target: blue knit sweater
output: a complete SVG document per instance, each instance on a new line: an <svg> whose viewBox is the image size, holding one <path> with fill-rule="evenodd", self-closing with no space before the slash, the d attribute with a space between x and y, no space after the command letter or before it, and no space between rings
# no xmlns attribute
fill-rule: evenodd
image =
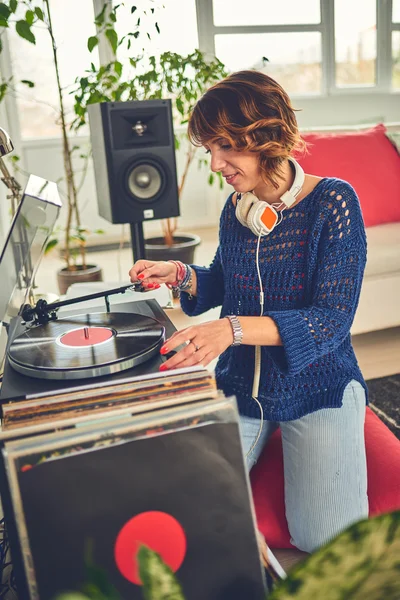
<svg viewBox="0 0 400 600"><path fill-rule="evenodd" d="M322 408L341 406L344 389L352 379L359 381L367 390L351 344L350 329L358 302L366 259L366 239L359 201L353 188L345 181L326 177L296 206L283 212L283 219L270 235L261 238L259 262L265 297L264 314L275 320L284 346L263 346L261 352L261 378L258 398L264 409L264 418L277 422L295 419ZM197 296L190 300L186 293L181 296L182 309L189 315L197 315L222 304L221 318L229 314L260 316L259 287L256 266L257 236L240 224L236 217L231 194L221 214L219 244L214 260L209 268L192 265L197 275ZM236 395L240 412L248 416L260 417L259 409L252 397L255 346L243 345L229 348L220 356L216 369L217 385L227 395Z"/></svg>

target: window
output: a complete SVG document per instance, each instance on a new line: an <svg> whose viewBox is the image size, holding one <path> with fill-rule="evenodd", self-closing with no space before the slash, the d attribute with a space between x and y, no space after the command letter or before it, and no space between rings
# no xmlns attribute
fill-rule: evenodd
<svg viewBox="0 0 400 600"><path fill-rule="evenodd" d="M192 53L199 46L198 42L195 0L169 0L155 9L154 15L148 15L147 19L141 15L141 26L143 31L153 31L150 41L146 35L140 35L137 41L131 38L131 47L128 51L125 43L118 50L118 59L124 64L128 64L128 57L133 57L139 55L144 47L144 52L156 55L168 51L184 54ZM113 0L113 4L118 6L117 15L116 30L120 38L136 29L138 18L136 12L131 12L131 1L123 4L118 0ZM156 32L155 22L157 22L160 33Z"/></svg>
<svg viewBox="0 0 400 600"><path fill-rule="evenodd" d="M268 74L275 79L290 93L319 93L321 88L321 36L319 32L294 33L242 34L227 34L215 36L215 48L217 57L225 64L230 71L252 68L256 68Z"/></svg>
<svg viewBox="0 0 400 600"><path fill-rule="evenodd" d="M400 24L400 0L393 0L393 6L392 10L393 22L396 23Z"/></svg>
<svg viewBox="0 0 400 600"><path fill-rule="evenodd" d="M265 25L279 25L283 23L290 25L294 25L320 22L320 11L319 0L307 0L307 2L299 2L299 0L280 0L279 3L274 0L245 0L214 0L213 5L213 17L214 25L218 26Z"/></svg>
<svg viewBox="0 0 400 600"><path fill-rule="evenodd" d="M376 0L339 0L335 0L335 51L336 73L336 84L341 87L350 86L374 86L376 81Z"/></svg>
<svg viewBox="0 0 400 600"><path fill-rule="evenodd" d="M17 101L22 138L36 138L61 135L57 122L59 111L59 106L55 72L52 58L51 41L48 31L42 26L33 28L37 45L33 45L18 36L12 27L8 32L12 69L14 81L27 80L36 83L33 89L19 83L17 89ZM83 75L85 69L89 68L91 62L98 63L96 50L91 55L87 49L87 38L95 33L93 4L79 0L69 0L67 4L62 0L52 0L51 5L52 24L58 48L61 83L65 90L64 100L67 111L71 111L74 98L67 93L77 77ZM20 5L25 13L26 7Z"/></svg>
<svg viewBox="0 0 400 600"><path fill-rule="evenodd" d="M200 49L216 55L232 71L248 68L257 68L269 74L280 82L290 94L341 94L353 89L368 91L374 88L382 92L389 92L400 87L400 0L389 0L385 3L378 0L309 0L302 2L294 0L196 0Z"/></svg>

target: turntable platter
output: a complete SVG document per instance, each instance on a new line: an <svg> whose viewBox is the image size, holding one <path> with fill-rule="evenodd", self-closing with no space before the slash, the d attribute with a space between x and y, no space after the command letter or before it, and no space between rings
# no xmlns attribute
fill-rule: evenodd
<svg viewBox="0 0 400 600"><path fill-rule="evenodd" d="M17 371L28 376L47 379L77 379L101 376L118 372L143 363L159 352L165 337L165 329L158 321L144 315L114 312L116 313L92 313L63 318L28 329L11 343L8 352L9 363Z"/></svg>

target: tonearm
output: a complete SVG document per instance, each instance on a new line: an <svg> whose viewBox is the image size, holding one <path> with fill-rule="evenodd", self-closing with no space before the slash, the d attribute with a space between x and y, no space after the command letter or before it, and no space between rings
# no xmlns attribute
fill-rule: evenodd
<svg viewBox="0 0 400 600"><path fill-rule="evenodd" d="M22 309L21 316L24 321L33 325L45 324L52 320L57 320L57 310L61 307L75 304L94 299L104 297L107 312L110 312L110 305L108 297L112 295L123 293L127 291L132 291L145 292L146 290L141 283L132 283L132 284L117 288L71 299L48 304L46 300L40 298L34 307L26 303Z"/></svg>

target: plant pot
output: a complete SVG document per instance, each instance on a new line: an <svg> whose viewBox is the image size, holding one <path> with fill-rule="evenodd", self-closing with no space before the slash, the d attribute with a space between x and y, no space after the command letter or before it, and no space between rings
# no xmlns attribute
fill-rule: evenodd
<svg viewBox="0 0 400 600"><path fill-rule="evenodd" d="M76 283L103 281L103 277L101 267L94 265L86 265L86 269L81 266L83 265L78 265L72 270L67 270L66 268L60 269L57 273L57 278L59 290L62 295L66 293L69 286Z"/></svg>
<svg viewBox="0 0 400 600"><path fill-rule="evenodd" d="M201 243L201 238L194 234L179 233L181 234L174 236L174 244L171 246L166 245L165 242L164 237L152 237L145 240L146 259L155 261L178 260L186 264L194 263L194 256L196 247Z"/></svg>

